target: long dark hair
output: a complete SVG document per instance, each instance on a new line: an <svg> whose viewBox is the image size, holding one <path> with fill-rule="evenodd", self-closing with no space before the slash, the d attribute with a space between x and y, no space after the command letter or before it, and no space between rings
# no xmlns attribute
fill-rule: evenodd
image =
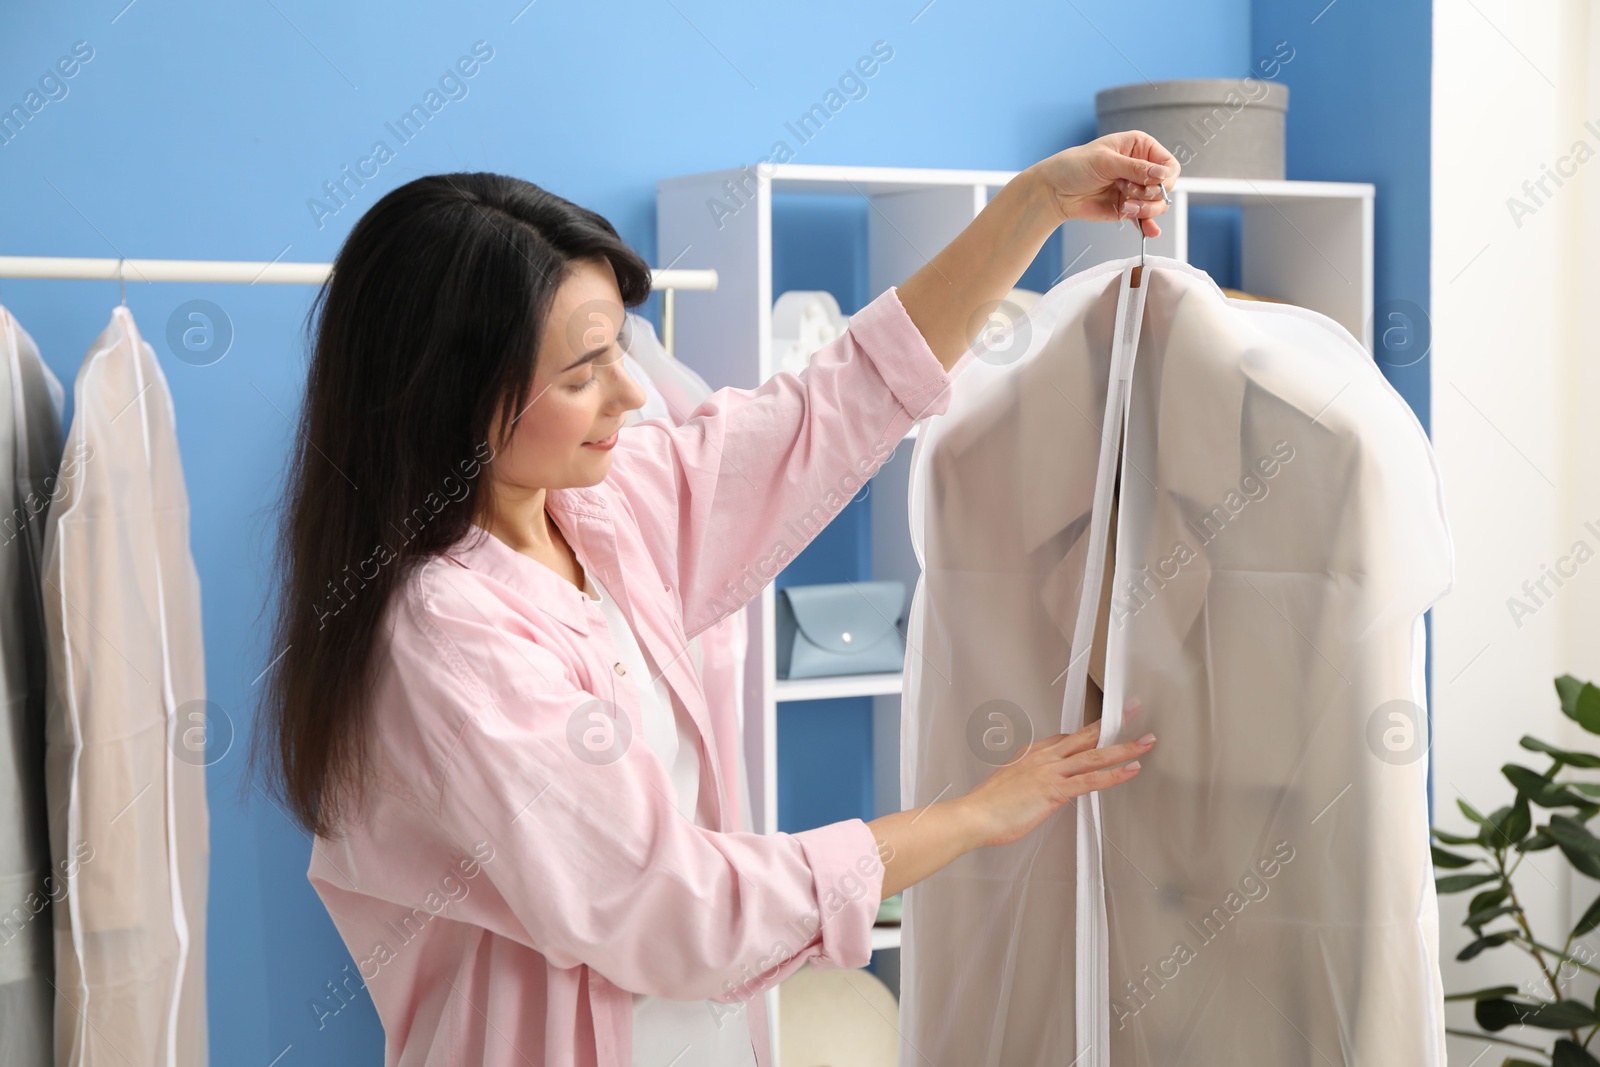
<svg viewBox="0 0 1600 1067"><path fill-rule="evenodd" d="M504 444L534 382L534 361L556 290L578 260L608 260L626 307L643 303L652 288L649 267L604 218L526 181L489 173L457 173L419 178L386 194L354 225L307 319L312 356L286 490L276 554L278 596L269 670L250 761L305 829L331 837L358 796L366 759L367 704L376 672L375 641L389 598L415 567L461 539L489 513L485 465ZM488 441L498 415L506 438Z"/></svg>

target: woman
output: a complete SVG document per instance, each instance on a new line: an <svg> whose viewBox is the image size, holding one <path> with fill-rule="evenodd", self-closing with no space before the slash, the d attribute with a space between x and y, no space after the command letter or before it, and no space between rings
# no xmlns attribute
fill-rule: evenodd
<svg viewBox="0 0 1600 1067"><path fill-rule="evenodd" d="M354 226L315 305L314 350L281 538L283 583L261 747L289 808L316 837L309 875L351 952L385 1028L389 1064L765 1064L767 1029L759 993L803 965L862 967L878 904L973 849L1016 841L1071 798L1130 779L1154 739L1096 749L1096 727L1044 739L969 794L866 822L854 819L791 835L739 832L726 814L730 789L712 755L738 740L711 729L686 642L749 600L802 545L785 540L829 522L917 419L946 409L949 369L1062 220L1131 218L1152 236L1178 162L1145 134L1124 132L1064 151L1023 171L928 265L854 315L848 335L814 355L804 379L781 373L754 390L719 390L680 428L655 419L619 430L646 396L622 368L624 310L648 297L650 270L603 218L525 182L483 173L417 179L385 196Z"/></svg>

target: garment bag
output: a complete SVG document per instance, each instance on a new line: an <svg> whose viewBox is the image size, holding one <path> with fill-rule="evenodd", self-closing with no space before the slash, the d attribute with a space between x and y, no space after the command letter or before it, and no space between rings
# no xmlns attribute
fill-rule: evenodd
<svg viewBox="0 0 1600 1067"><path fill-rule="evenodd" d="M163 372L127 308L118 306L79 370L61 478L62 492L47 523L43 590L49 639L47 779L53 860L76 867L64 905L55 909L57 1063L67 1067L111 1067L128 1063L188 1067L206 1063L205 922L209 846L204 772L206 715L199 586L189 547L189 506L180 463L173 406Z"/></svg>
<svg viewBox="0 0 1600 1067"><path fill-rule="evenodd" d="M44 775L45 665L44 620L40 592L44 528L61 453L62 386L41 359L34 341L7 310L0 307L0 501L6 511L0 519L0 679L5 701L4 724L0 731L0 1064L39 1067L52 1063L52 904L65 893L64 874L51 868Z"/></svg>
<svg viewBox="0 0 1600 1067"><path fill-rule="evenodd" d="M1102 718L1101 746L1155 732L1160 740L1133 781L1074 801L1021 841L969 854L906 893L901 1058L942 1064L1150 1066L1251 1064L1410 1067L1445 1063L1435 901L1427 822L1423 611L1450 588L1452 555L1432 453L1419 424L1358 342L1330 319L1292 306L1227 299L1204 273L1171 259L1148 257L1139 286L1130 285L1137 259L1103 264L1061 282L1029 314L964 356L948 413L924 427L912 456L912 538L924 570L911 606L903 722L902 802L909 808L967 791L1034 740ZM1097 621L1104 632L1104 705L1088 675Z"/></svg>

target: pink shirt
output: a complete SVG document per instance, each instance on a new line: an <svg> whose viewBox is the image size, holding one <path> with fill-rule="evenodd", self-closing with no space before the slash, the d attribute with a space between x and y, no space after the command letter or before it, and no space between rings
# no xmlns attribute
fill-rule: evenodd
<svg viewBox="0 0 1600 1067"><path fill-rule="evenodd" d="M747 1004L760 1067L768 1067L768 1025L761 993L810 960L814 968L865 966L884 873L870 828L857 818L794 834L765 835L736 830L724 768L737 765L737 723L711 719L686 641L750 600L848 503L918 419L946 410L950 379L890 288L852 318L848 334L816 353L802 376L779 373L754 390L719 389L681 427L653 419L621 429L609 476L595 487L549 490L546 507L583 564L618 600L640 640L694 719L701 745L701 793L717 829L700 828L677 812L669 773L640 737L639 688L607 636L600 605L555 572L482 531L416 570L387 607L369 723L372 739L363 808L337 839L317 839L308 874L356 962L386 1031L386 1064L630 1067L632 993Z"/></svg>

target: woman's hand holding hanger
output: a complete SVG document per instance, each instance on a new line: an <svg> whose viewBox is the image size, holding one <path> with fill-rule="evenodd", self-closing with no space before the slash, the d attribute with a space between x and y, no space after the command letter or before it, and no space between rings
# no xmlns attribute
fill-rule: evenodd
<svg viewBox="0 0 1600 1067"><path fill-rule="evenodd" d="M1181 169L1174 156L1146 133L1131 131L1111 134L1052 155L1014 176L959 235L897 289L901 303L946 371L953 368L1050 236L1065 220L1112 221L1132 218L1145 236L1157 236L1161 231L1154 219L1169 210L1164 191L1171 188Z"/></svg>

